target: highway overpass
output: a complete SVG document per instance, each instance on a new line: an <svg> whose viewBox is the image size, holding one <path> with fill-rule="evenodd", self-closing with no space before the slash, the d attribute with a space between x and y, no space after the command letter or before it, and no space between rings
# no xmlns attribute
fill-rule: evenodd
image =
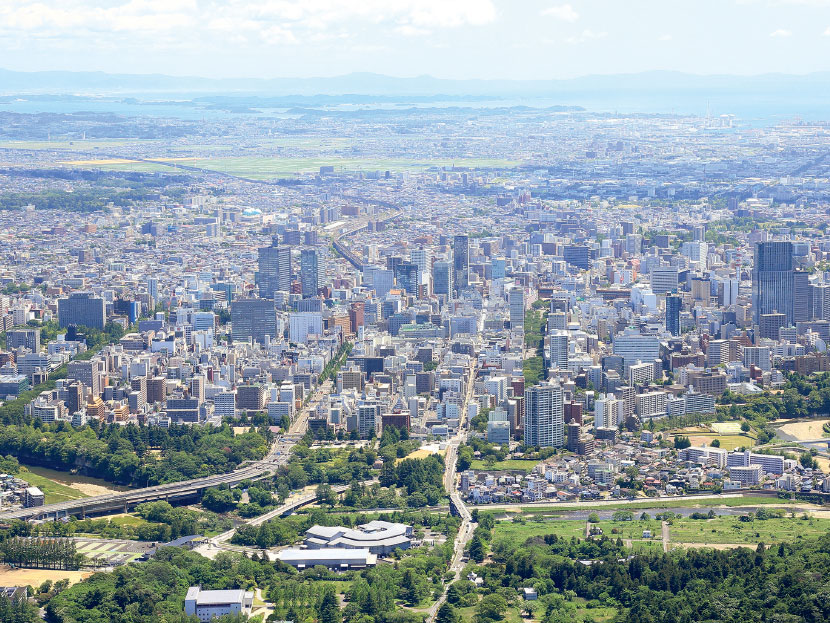
<svg viewBox="0 0 830 623"><path fill-rule="evenodd" d="M186 481L155 486L123 492L83 498L41 506L0 512L0 520L11 520L56 519L73 515L83 518L89 515L118 511L125 512L141 503L162 500L172 502L179 502L187 499L200 497L205 489L225 485L234 486L245 480L252 480L260 478L276 470L278 463L274 462L259 461L232 472Z"/></svg>

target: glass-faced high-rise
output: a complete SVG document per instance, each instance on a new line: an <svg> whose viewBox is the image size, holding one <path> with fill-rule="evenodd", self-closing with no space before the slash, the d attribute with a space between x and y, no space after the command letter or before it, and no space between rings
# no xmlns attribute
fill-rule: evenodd
<svg viewBox="0 0 830 623"><path fill-rule="evenodd" d="M275 291L290 291L291 283L291 247L281 246L275 240L271 246L258 249L258 270L255 276L255 281L261 298L273 299Z"/></svg>
<svg viewBox="0 0 830 623"><path fill-rule="evenodd" d="M754 324L759 325L761 315L777 312L785 315L787 326L793 324L794 278L793 263L793 250L792 243L787 241L756 243L754 251L754 264L752 272L752 300Z"/></svg>
<svg viewBox="0 0 830 623"><path fill-rule="evenodd" d="M303 297L306 298L317 296L318 290L323 284L324 267L320 249L304 249L301 251L300 264L301 269L300 276Z"/></svg>
<svg viewBox="0 0 830 623"><path fill-rule="evenodd" d="M454 271L454 289L458 294L469 286L469 237L466 235L455 235L453 243Z"/></svg>

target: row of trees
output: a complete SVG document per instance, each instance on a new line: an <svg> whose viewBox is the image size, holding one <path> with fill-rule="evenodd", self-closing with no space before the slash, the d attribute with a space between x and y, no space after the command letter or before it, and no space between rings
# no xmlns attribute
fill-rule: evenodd
<svg viewBox="0 0 830 623"><path fill-rule="evenodd" d="M66 570L78 569L86 558L78 553L73 539L61 538L41 538L11 537L0 542L0 555L4 563L13 566Z"/></svg>

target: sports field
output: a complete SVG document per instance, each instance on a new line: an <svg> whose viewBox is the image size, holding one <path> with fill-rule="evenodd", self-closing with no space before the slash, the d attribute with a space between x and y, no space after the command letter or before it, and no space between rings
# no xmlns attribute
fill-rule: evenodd
<svg viewBox="0 0 830 623"><path fill-rule="evenodd" d="M82 554L92 562L106 566L114 566L134 561L150 548L152 544L138 541L114 540L86 538L74 538L78 553Z"/></svg>

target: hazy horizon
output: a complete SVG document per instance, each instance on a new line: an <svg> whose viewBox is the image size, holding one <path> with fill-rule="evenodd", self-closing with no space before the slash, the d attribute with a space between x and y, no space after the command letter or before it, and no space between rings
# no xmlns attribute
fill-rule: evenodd
<svg viewBox="0 0 830 623"><path fill-rule="evenodd" d="M331 77L363 72L402 77L432 76L444 79L546 80L671 70L698 75L759 75L778 73L802 75L830 69L830 0L715 0L667 2L644 0L623 3L606 0L528 0L519 4L503 0L305 0L253 0L245 3L234 0L39 0L0 5L0 49L4 67L16 71L75 71L225 78L269 78Z"/></svg>

